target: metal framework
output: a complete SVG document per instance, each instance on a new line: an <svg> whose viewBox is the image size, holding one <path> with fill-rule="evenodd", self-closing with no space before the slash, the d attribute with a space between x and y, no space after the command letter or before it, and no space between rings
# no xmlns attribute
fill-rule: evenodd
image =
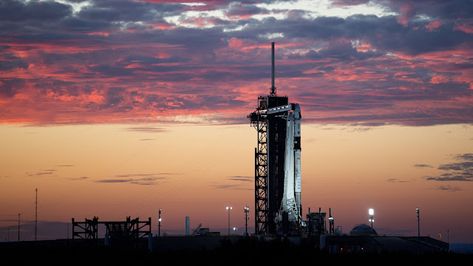
<svg viewBox="0 0 473 266"><path fill-rule="evenodd" d="M111 238L134 240L147 237L151 232L151 217L146 221L140 221L139 218L132 219L128 216L125 221L99 221L98 217L94 217L93 219L87 219L83 222L76 222L72 217L72 239L98 239L98 225L101 224L105 226L106 230L106 235Z"/></svg>
<svg viewBox="0 0 473 266"><path fill-rule="evenodd" d="M98 217L94 217L93 219L87 219L86 218L84 222L75 222L75 218L72 218L72 239L98 239Z"/></svg>
<svg viewBox="0 0 473 266"><path fill-rule="evenodd" d="M255 149L255 234L264 234L267 232L268 224L268 212L269 208L268 197L268 152L267 137L268 121L266 115L258 111L264 107L260 104L257 110L251 114L250 113L251 124L257 131L257 146ZM260 103L263 102L260 96Z"/></svg>

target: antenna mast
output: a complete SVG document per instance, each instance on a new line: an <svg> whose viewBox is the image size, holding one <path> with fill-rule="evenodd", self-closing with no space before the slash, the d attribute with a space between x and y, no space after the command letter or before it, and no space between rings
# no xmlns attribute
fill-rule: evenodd
<svg viewBox="0 0 473 266"><path fill-rule="evenodd" d="M37 240L37 223L38 221L37 216L38 212L37 214L38 200L38 190L36 187L35 192L35 224L34 235L35 233L34 238L36 242Z"/></svg>
<svg viewBox="0 0 473 266"><path fill-rule="evenodd" d="M275 42L273 42L271 43L272 47L272 70L271 79L272 83L270 95L276 95L275 78Z"/></svg>

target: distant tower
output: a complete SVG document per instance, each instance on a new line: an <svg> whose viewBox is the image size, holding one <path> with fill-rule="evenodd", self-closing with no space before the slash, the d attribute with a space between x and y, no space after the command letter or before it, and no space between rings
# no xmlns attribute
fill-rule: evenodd
<svg viewBox="0 0 473 266"><path fill-rule="evenodd" d="M34 237L35 241L37 241L37 229L38 215L37 217L38 211L37 213L38 207L38 190L36 187L35 192L35 220Z"/></svg>
<svg viewBox="0 0 473 266"><path fill-rule="evenodd" d="M288 234L298 232L302 223L301 212L301 132L300 128L301 114L299 103L289 103L287 96L278 96L275 85L275 68L274 41L271 47L272 54L271 83L270 94L265 96L259 96L257 109L249 115L251 125L257 129L257 146L255 150L255 234Z"/></svg>
<svg viewBox="0 0 473 266"><path fill-rule="evenodd" d="M185 216L185 236L189 236L190 234L191 227L190 222L190 218L189 216Z"/></svg>
<svg viewBox="0 0 473 266"><path fill-rule="evenodd" d="M329 209L329 219L328 217L329 223L329 234L332 235L335 233L334 222L334 217L332 216L332 212L330 207Z"/></svg>

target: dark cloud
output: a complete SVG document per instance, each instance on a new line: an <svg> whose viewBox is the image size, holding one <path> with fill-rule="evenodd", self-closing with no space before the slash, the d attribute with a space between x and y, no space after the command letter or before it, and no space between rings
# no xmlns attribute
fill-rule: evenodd
<svg viewBox="0 0 473 266"><path fill-rule="evenodd" d="M471 18L471 14L473 14L473 1L469 0L442 1L434 0L424 0L420 1L412 0L403 1L391 0L388 1L384 0L375 0L372 2L377 2L382 4L386 4L390 7L395 11L402 13L407 9L409 10L409 14L411 18L416 15L427 15L435 18L448 19L454 19Z"/></svg>
<svg viewBox="0 0 473 266"><path fill-rule="evenodd" d="M243 187L238 184L222 184L218 185L214 185L213 187L217 189L232 190L252 190L252 188L247 188Z"/></svg>
<svg viewBox="0 0 473 266"><path fill-rule="evenodd" d="M228 179L230 181L247 182L252 182L254 181L254 177L248 176L229 176Z"/></svg>
<svg viewBox="0 0 473 266"><path fill-rule="evenodd" d="M91 177L85 176L80 176L82 177L69 178L69 180L76 181L86 180L90 178Z"/></svg>
<svg viewBox="0 0 473 266"><path fill-rule="evenodd" d="M156 185L159 180L163 180L167 179L169 175L175 175L178 173L131 173L127 174L118 174L111 178L105 179L95 180L95 182L100 183L126 183L140 185Z"/></svg>
<svg viewBox="0 0 473 266"><path fill-rule="evenodd" d="M172 173L132 173L130 174L119 174L114 176L117 177L121 177L119 178L128 177L150 177L158 175L172 175Z"/></svg>
<svg viewBox="0 0 473 266"><path fill-rule="evenodd" d="M9 98L14 97L17 92L21 90L21 88L25 83L25 81L17 78L9 79L0 78L0 97Z"/></svg>
<svg viewBox="0 0 473 266"><path fill-rule="evenodd" d="M72 15L71 6L47 1L35 2L3 1L0 7L0 32L3 38L0 43L0 71L5 72L0 79L0 98L8 98L0 115L1 121L24 121L32 123L92 123L158 121L167 115L224 114L216 120L221 123L246 123L241 113L253 106L252 93L258 82L262 87L269 74L268 34L280 33L285 37L278 40L277 61L277 80L292 85L281 87L279 91L302 103L306 122L378 125L390 124L427 125L472 122L473 108L467 102L473 95L470 76L473 35L468 33L469 1L403 1L401 5L388 0L372 1L396 12L410 6L409 23L401 24L398 16L351 16L346 18L324 17L311 18L302 10L276 10L282 14L288 14L287 19L255 19L250 16L269 12L254 5L257 1L234 2L230 1L211 2L204 7L192 7L170 2L125 1L119 0L112 4L108 1L91 1L91 5ZM222 10L228 18L180 18L197 26L209 19L213 27L180 27L167 20L169 16L181 16L185 10ZM441 20L434 29L427 27L432 20L415 18L422 13ZM368 2L361 0L337 0L334 5L355 5ZM19 17L33 10L39 10L28 19ZM1 16L14 8L18 13Z"/></svg>
<svg viewBox="0 0 473 266"><path fill-rule="evenodd" d="M419 164L415 164L414 167L419 168L432 168L434 167L428 164L425 164L421 163Z"/></svg>
<svg viewBox="0 0 473 266"><path fill-rule="evenodd" d="M139 139L139 141L152 141L156 139L153 138L142 138L144 139Z"/></svg>
<svg viewBox="0 0 473 266"><path fill-rule="evenodd" d="M32 173L25 173L29 176L46 176L56 174L54 173L58 170L52 169L47 169L39 171Z"/></svg>
<svg viewBox="0 0 473 266"><path fill-rule="evenodd" d="M254 177L248 176L234 175L236 176L230 176L226 177L226 182L222 184L212 185L214 188L219 189L241 190L251 190L252 188L251 184L254 182Z"/></svg>
<svg viewBox="0 0 473 266"><path fill-rule="evenodd" d="M59 20L72 14L71 6L51 1L28 1L28 2L13 0L2 0L0 3L0 21L22 21L26 20L37 21L50 21Z"/></svg>
<svg viewBox="0 0 473 266"><path fill-rule="evenodd" d="M437 186L436 189L438 190L445 191L454 192L461 191L461 189L457 187L446 185L444 186Z"/></svg>
<svg viewBox="0 0 473 266"><path fill-rule="evenodd" d="M268 13L268 11L251 4L246 4L242 2L237 2L235 1L230 4L228 9L226 11L226 15L231 16L243 17L244 18L246 16L260 14L264 14Z"/></svg>
<svg viewBox="0 0 473 266"><path fill-rule="evenodd" d="M149 177L131 178L115 178L105 179L95 180L95 182L100 183L126 183L140 185L153 185L157 184L157 181L166 179L166 177L161 177L163 176L158 177L154 176L147 176Z"/></svg>
<svg viewBox="0 0 473 266"><path fill-rule="evenodd" d="M132 181L134 179L99 179L101 180L97 180L94 182L101 183L127 183Z"/></svg>
<svg viewBox="0 0 473 266"><path fill-rule="evenodd" d="M461 154L454 156L457 162L453 163L443 164L438 167L438 169L444 172L437 176L427 176L425 180L436 181L473 181L473 153L464 153L466 154Z"/></svg>

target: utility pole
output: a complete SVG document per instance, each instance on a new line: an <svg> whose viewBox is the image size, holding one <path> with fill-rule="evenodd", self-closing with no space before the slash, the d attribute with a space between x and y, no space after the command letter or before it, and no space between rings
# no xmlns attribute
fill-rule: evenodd
<svg viewBox="0 0 473 266"><path fill-rule="evenodd" d="M420 237L420 209L418 208L416 208L417 224L417 236Z"/></svg>
<svg viewBox="0 0 473 266"><path fill-rule="evenodd" d="M38 201L38 190L36 187L35 192L35 225L34 238L36 242L37 240L37 221L38 223L37 217Z"/></svg>
<svg viewBox="0 0 473 266"><path fill-rule="evenodd" d="M249 215L250 209L247 204L244 208L245 218L245 236L248 236L248 225Z"/></svg>
<svg viewBox="0 0 473 266"><path fill-rule="evenodd" d="M158 237L162 236L161 235L161 225L162 219L161 217L162 209L159 209L158 214Z"/></svg>
<svg viewBox="0 0 473 266"><path fill-rule="evenodd" d="M21 213L18 213L18 218L17 233L17 240L19 243L20 239L20 227Z"/></svg>

